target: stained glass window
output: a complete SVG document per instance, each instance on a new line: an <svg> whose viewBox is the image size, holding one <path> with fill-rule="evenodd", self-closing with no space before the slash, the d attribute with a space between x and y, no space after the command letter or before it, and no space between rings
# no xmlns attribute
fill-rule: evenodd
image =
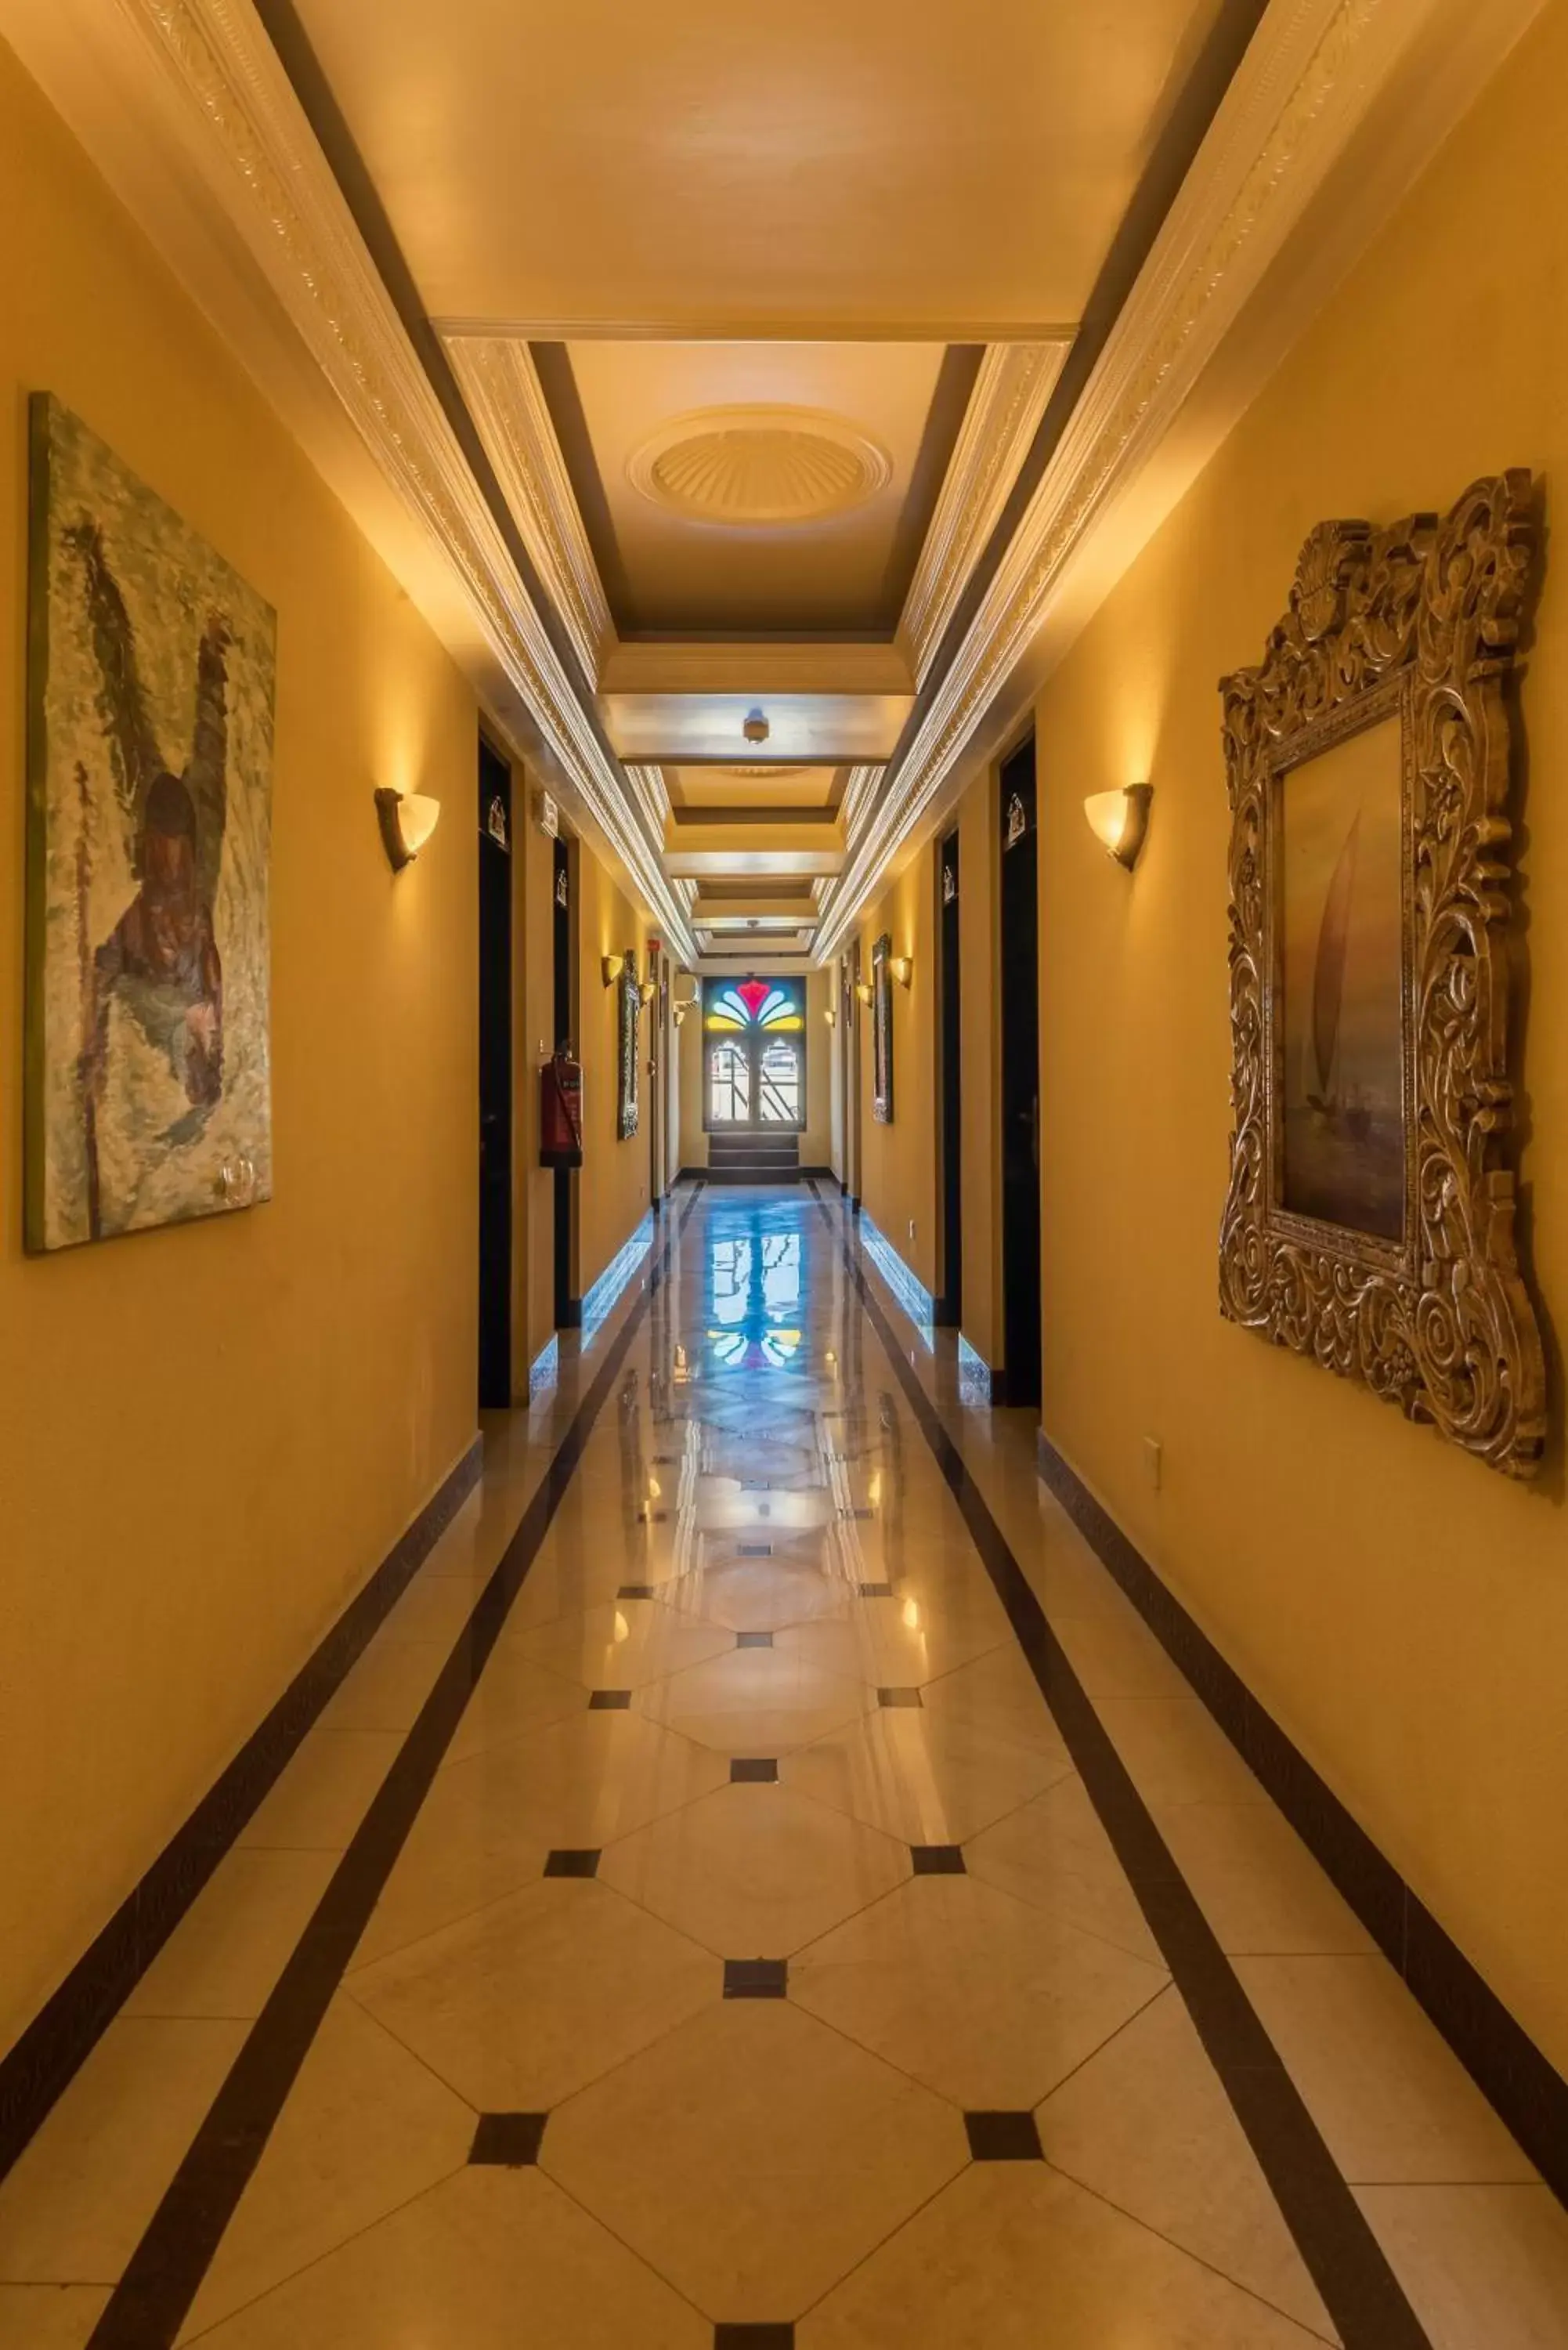
<svg viewBox="0 0 1568 2350"><path fill-rule="evenodd" d="M738 982L722 981L706 983L704 1025L708 1031L743 1031L753 1029L799 1031L805 1026L804 987L798 980L767 980L749 978Z"/></svg>
<svg viewBox="0 0 1568 2350"><path fill-rule="evenodd" d="M712 979L704 982L703 1014L706 1086L705 1125L710 1128L765 1128L803 1131L805 1122L805 989L799 978L767 979L749 976L742 980Z"/></svg>

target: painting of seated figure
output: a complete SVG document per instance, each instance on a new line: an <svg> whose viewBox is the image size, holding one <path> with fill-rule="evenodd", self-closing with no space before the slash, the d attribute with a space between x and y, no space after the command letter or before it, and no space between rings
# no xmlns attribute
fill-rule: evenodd
<svg viewBox="0 0 1568 2350"><path fill-rule="evenodd" d="M252 1205L271 1196L268 894L275 654L275 614L231 566L58 400L41 393L31 400L31 546L29 600L27 1109L25 1221L27 1247L45 1252Z"/></svg>

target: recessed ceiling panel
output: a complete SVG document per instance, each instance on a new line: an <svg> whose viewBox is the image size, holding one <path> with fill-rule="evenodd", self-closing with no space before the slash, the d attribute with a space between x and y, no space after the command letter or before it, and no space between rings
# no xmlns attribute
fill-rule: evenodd
<svg viewBox="0 0 1568 2350"><path fill-rule="evenodd" d="M832 809L840 795L841 770L831 766L778 764L771 768L743 764L671 767L666 771L666 783L672 809L692 812L808 808Z"/></svg>
<svg viewBox="0 0 1568 2350"><path fill-rule="evenodd" d="M622 632L851 631L891 634L978 367L978 352L949 353L941 343L583 341L535 348L535 362L617 622Z"/></svg>
<svg viewBox="0 0 1568 2350"><path fill-rule="evenodd" d="M766 697L756 706L746 697L675 693L602 695L599 702L612 745L619 757L638 764L728 761L744 745L743 728L754 706L762 709L769 723L769 746L784 762L867 764L886 762L891 754L912 704L912 696L821 694Z"/></svg>
<svg viewBox="0 0 1568 2350"><path fill-rule="evenodd" d="M1222 0L1119 0L1116 7L999 0L802 0L787 10L692 0L646 9L610 0L520 10L514 0L298 0L299 13L431 315L519 323L535 333L660 327L665 333L905 332L958 340L1076 320L1173 96Z"/></svg>

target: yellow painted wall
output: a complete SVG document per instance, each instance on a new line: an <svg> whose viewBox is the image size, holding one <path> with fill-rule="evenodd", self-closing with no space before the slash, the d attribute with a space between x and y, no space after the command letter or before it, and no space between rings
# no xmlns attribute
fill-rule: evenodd
<svg viewBox="0 0 1568 2350"><path fill-rule="evenodd" d="M811 970L806 976L806 1125L799 1138L799 1156L802 1166L827 1167L832 1161L831 1114L832 1037L824 1015L833 999L831 973L826 968ZM700 998L683 1023L680 1034L680 1164L689 1168L705 1169L709 1162L708 1137L703 1125L703 1048Z"/></svg>
<svg viewBox="0 0 1568 2350"><path fill-rule="evenodd" d="M640 1122L638 1133L623 1141L618 1138L618 989L604 985L602 956L635 949L639 974L644 969L649 920L618 885L586 843L579 845L576 856L579 1051L584 1071L584 1167L577 1180L577 1293L581 1297L629 1236L650 1204L649 1013L646 1008L639 1018Z"/></svg>
<svg viewBox="0 0 1568 2350"><path fill-rule="evenodd" d="M1216 679L1261 657L1308 529L1324 515L1394 517L1449 503L1474 475L1516 463L1536 468L1553 494L1568 468L1568 6L1551 8L1082 639L1040 702L1045 1428L1558 2065L1568 2068L1568 1878L1562 1863L1568 1806L1568 1547L1561 1435L1534 1489L1506 1482L1349 1384L1220 1321L1216 1304L1216 1238L1228 1168L1227 815ZM1521 702L1532 782L1522 857L1531 990L1522 1170L1528 1236L1548 1317L1568 1314L1568 549L1552 549ZM1157 792L1145 859L1130 884L1091 839L1080 808L1085 793L1147 777ZM1163 1491L1141 1482L1138 1446L1150 1432L1166 1447Z"/></svg>
<svg viewBox="0 0 1568 2350"><path fill-rule="evenodd" d="M0 968L11 975L0 1032L0 1653L11 1661L0 1710L1 2047L37 2008L465 1448L475 1431L476 1070L475 706L444 652L3 47L0 54L0 358L10 421L0 478ZM276 607L278 659L272 881L275 1200L254 1211L34 1260L20 1249L26 393L53 389ZM369 795L382 781L441 796L448 819L417 865L394 880L381 853Z"/></svg>
<svg viewBox="0 0 1568 2350"><path fill-rule="evenodd" d="M863 1014L861 1050L861 1203L920 1282L934 1292L938 1278L936 1034L940 1005L934 948L934 852L929 847L914 858L860 922L861 972L871 979L873 944L885 931L891 937L890 954L913 958L910 985L892 984L894 1122L885 1126L873 1116L874 1076L871 1014Z"/></svg>

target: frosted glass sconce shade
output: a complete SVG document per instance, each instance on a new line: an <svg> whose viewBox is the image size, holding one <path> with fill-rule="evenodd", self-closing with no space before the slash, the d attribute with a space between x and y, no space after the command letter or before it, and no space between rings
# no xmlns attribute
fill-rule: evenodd
<svg viewBox="0 0 1568 2350"><path fill-rule="evenodd" d="M1130 872L1137 861L1147 832L1152 785L1142 784L1087 796L1084 803L1085 814L1093 832L1111 857Z"/></svg>

